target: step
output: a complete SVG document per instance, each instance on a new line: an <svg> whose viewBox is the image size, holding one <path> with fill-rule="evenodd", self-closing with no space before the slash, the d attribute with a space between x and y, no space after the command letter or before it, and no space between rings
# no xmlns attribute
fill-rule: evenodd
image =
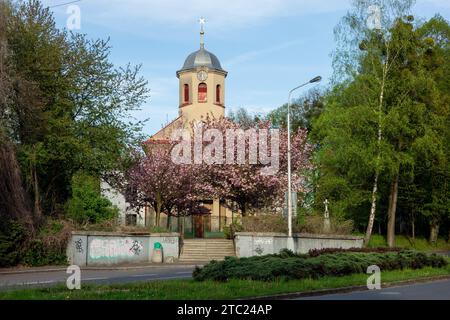
<svg viewBox="0 0 450 320"><path fill-rule="evenodd" d="M233 241L234 240L218 239L202 239L200 240L185 240L182 242L187 243L206 243L204 242L211 243L229 243Z"/></svg>
<svg viewBox="0 0 450 320"><path fill-rule="evenodd" d="M229 249L213 250L207 250L189 249L183 249L182 252L185 253L189 252L190 253L221 253L219 254L226 253L233 253L234 251L233 249Z"/></svg>
<svg viewBox="0 0 450 320"><path fill-rule="evenodd" d="M180 257L180 258L185 257L197 257L195 258L202 257L221 257L232 256L236 256L233 254L182 254Z"/></svg>
<svg viewBox="0 0 450 320"><path fill-rule="evenodd" d="M235 256L234 245L232 240L222 239L189 239L184 241L181 247L182 251L179 261L184 262L207 262L213 260L221 261L228 256Z"/></svg>
<svg viewBox="0 0 450 320"><path fill-rule="evenodd" d="M225 259L225 257L197 257L193 258L180 258L179 261L182 262L200 262L216 260L217 261L221 261Z"/></svg>
<svg viewBox="0 0 450 320"><path fill-rule="evenodd" d="M218 251L225 250L234 250L234 247L184 247L182 248L186 250L203 251L213 251L220 250Z"/></svg>

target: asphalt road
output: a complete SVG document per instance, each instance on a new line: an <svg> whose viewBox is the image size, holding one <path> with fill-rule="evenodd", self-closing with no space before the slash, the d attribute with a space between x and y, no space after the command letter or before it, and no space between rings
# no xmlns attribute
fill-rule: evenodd
<svg viewBox="0 0 450 320"><path fill-rule="evenodd" d="M441 280L437 281L407 285L385 288L380 290L360 291L347 293L326 295L310 297L299 298L295 300L450 300L450 280Z"/></svg>
<svg viewBox="0 0 450 320"><path fill-rule="evenodd" d="M153 266L132 268L124 270L81 270L81 283L110 284L137 282L142 281L163 280L191 278L194 266L190 265L170 265L172 266L157 267ZM60 283L65 283L70 274L67 274L65 269L43 272L31 272L4 274L0 272L0 290L7 290L21 288L41 286L51 286Z"/></svg>

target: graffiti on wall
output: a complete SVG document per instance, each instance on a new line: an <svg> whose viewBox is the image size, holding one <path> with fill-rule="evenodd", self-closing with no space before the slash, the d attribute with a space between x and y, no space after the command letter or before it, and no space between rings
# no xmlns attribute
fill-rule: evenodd
<svg viewBox="0 0 450 320"><path fill-rule="evenodd" d="M80 238L74 242L75 244L75 248L78 253L83 253L83 240Z"/></svg>
<svg viewBox="0 0 450 320"><path fill-rule="evenodd" d="M90 244L89 249L89 255L91 259L114 258L127 258L141 255L143 252L143 242L130 238L124 238L104 239L100 238L98 239L93 239Z"/></svg>
<svg viewBox="0 0 450 320"><path fill-rule="evenodd" d="M134 255L140 255L143 249L143 245L141 241L135 240L134 240L130 249L130 251L134 253Z"/></svg>
<svg viewBox="0 0 450 320"><path fill-rule="evenodd" d="M264 253L265 249L269 249L266 247L270 247L273 243L273 240L270 238L255 238L254 243L255 247L254 252L255 250L256 254L261 255Z"/></svg>
<svg viewBox="0 0 450 320"><path fill-rule="evenodd" d="M264 249L262 247L258 245L255 249L255 251L258 255L262 255L264 253Z"/></svg>
<svg viewBox="0 0 450 320"><path fill-rule="evenodd" d="M273 241L271 238L255 238L254 243L257 245L272 245Z"/></svg>
<svg viewBox="0 0 450 320"><path fill-rule="evenodd" d="M178 237L163 237L161 242L163 243L170 244L174 244L178 241Z"/></svg>

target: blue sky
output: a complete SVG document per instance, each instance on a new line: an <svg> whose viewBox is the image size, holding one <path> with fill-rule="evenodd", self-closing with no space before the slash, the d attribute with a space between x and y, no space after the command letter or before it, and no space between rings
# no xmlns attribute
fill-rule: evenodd
<svg viewBox="0 0 450 320"><path fill-rule="evenodd" d="M76 31L87 34L91 38L110 38L112 49L111 60L118 66L128 64L142 64L142 75L148 80L151 96L140 112L134 114L139 119L150 118L143 131L149 135L154 134L165 122L178 116L178 80L175 73L182 66L187 54L199 49L199 17L204 16L207 21L205 28L205 47L219 58L223 68L229 72L226 85L226 104L228 111L243 107L254 113L265 113L285 103L289 89L317 75L321 75L324 79L322 86L326 84L332 72L330 52L335 48L333 29L350 5L351 0L161 0L83 0L77 3L81 11L81 29ZM450 0L417 0L414 9L416 15L427 18L439 13L448 20L450 16ZM52 7L59 28L65 27L68 16L66 12L68 6ZM72 0L42 0L44 5L52 6L66 3Z"/></svg>

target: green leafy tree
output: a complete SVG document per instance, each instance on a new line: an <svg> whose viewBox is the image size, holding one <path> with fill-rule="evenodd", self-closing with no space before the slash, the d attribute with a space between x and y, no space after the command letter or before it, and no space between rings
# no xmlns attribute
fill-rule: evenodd
<svg viewBox="0 0 450 320"><path fill-rule="evenodd" d="M102 196L100 190L100 180L85 173L79 172L72 177L72 197L67 204L67 216L80 224L101 223L99 222L115 220L118 216L118 209L112 206L111 202Z"/></svg>
<svg viewBox="0 0 450 320"><path fill-rule="evenodd" d="M336 30L340 45L335 55L335 72L346 71L346 76L341 83L335 86L328 99L327 109L315 123L313 133L321 147L318 156L321 177L319 182L321 190L319 197L330 196L334 198L336 209L357 211L364 210L369 206L370 210L366 233L366 244L370 238L375 218L377 198L387 203L387 225L388 245L395 246L395 226L400 176L414 174L416 147L427 135L437 136L441 134L435 123L445 121L446 116L442 109L442 97L445 93L441 91L435 77L436 71L427 66L435 53L431 50L429 41L424 37L419 25L413 26L414 17L405 15L411 6L411 1L387 1L382 9L385 13L382 17L383 29L367 29L365 13L371 2L366 1L358 1ZM421 144L426 150L434 146Z"/></svg>
<svg viewBox="0 0 450 320"><path fill-rule="evenodd" d="M117 69L109 60L110 48L106 40L89 40L85 35L69 33L56 28L54 19L48 8L44 8L38 0L29 0L9 5L7 20L8 62L13 94L6 107L6 112L0 113L8 134L17 147L20 166L24 175L28 193L34 202L34 213L36 217L42 217L42 213L51 214L61 214L64 204L71 195L71 178L77 171L82 170L97 176L102 176L112 172L122 171L128 162L130 150L142 141L141 127L143 123L132 118L132 112L139 109L148 97L147 83L139 74L140 67L128 65Z"/></svg>
<svg viewBox="0 0 450 320"><path fill-rule="evenodd" d="M258 114L250 114L246 109L241 107L234 112L231 110L228 114L227 118L231 120L233 122L239 125L242 129L247 129L255 127L255 125L263 120L262 116Z"/></svg>
<svg viewBox="0 0 450 320"><path fill-rule="evenodd" d="M293 132L301 128L311 129L312 120L317 118L322 112L324 108L324 94L317 89L312 89L302 97L294 101L291 106L291 124ZM280 107L272 111L267 115L267 119L276 127L287 128L287 104L285 104Z"/></svg>

